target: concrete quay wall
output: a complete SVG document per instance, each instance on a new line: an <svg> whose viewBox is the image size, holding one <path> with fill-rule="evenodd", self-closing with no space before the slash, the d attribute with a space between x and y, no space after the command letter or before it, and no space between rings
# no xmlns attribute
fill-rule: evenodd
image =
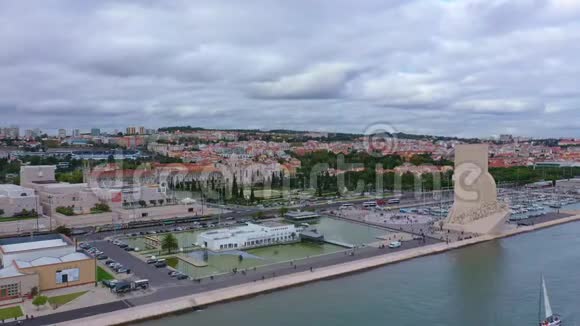
<svg viewBox="0 0 580 326"><path fill-rule="evenodd" d="M522 226L493 235L485 235L470 239L449 243L440 243L402 251L316 269L312 272L308 271L268 279L186 296L150 304L134 307L113 312L61 323L57 325L81 325L86 326L121 325L143 320L158 318L165 315L188 311L213 304L219 303L256 295L320 280L336 277L428 255L432 255L492 240L516 235L575 221L580 220L580 215L576 215L530 226Z"/></svg>

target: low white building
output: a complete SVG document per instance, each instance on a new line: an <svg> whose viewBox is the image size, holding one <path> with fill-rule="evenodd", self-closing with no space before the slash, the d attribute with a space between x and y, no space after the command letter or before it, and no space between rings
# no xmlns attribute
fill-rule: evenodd
<svg viewBox="0 0 580 326"><path fill-rule="evenodd" d="M198 237L198 245L213 251L238 250L279 244L288 243L299 241L299 237L295 226L291 224L268 223L259 224L248 223L248 225L231 228L214 230L201 233Z"/></svg>
<svg viewBox="0 0 580 326"><path fill-rule="evenodd" d="M14 215L21 214L23 211L30 212L34 211L39 212L39 205L38 198L35 194L34 190L11 184L0 184L0 217L13 217Z"/></svg>

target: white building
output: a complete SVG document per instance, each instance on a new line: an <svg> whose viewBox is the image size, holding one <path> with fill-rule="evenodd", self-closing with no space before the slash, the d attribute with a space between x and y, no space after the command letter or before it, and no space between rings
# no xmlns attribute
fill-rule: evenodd
<svg viewBox="0 0 580 326"><path fill-rule="evenodd" d="M39 212L39 205L38 198L35 194L34 190L11 184L0 184L0 214L3 210L4 213L0 215L4 217L12 217L25 211L29 212L34 211Z"/></svg>
<svg viewBox="0 0 580 326"><path fill-rule="evenodd" d="M249 223L245 226L214 230L201 233L198 237L198 245L213 251L236 250L287 243L299 241L299 237L296 227L291 224L268 223L258 224Z"/></svg>
<svg viewBox="0 0 580 326"><path fill-rule="evenodd" d="M79 184L60 183L56 181L55 176L56 166L22 166L20 173L20 181L22 186L34 189L40 198L40 205L47 215L52 215L58 207L72 207L77 214L88 214L95 205L100 202L95 193L85 183Z"/></svg>

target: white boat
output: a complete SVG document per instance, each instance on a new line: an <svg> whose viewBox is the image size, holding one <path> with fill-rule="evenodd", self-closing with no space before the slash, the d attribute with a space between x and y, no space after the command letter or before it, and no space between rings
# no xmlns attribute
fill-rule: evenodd
<svg viewBox="0 0 580 326"><path fill-rule="evenodd" d="M562 324L561 316L553 313L549 299L545 281L543 275L541 282L542 284L540 296L539 319L539 326L558 326ZM544 313L542 315L542 309Z"/></svg>

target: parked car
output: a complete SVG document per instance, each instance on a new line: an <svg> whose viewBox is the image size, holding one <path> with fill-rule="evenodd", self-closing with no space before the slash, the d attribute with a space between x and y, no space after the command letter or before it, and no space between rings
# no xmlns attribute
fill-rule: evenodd
<svg viewBox="0 0 580 326"><path fill-rule="evenodd" d="M392 241L389 245L388 247L392 249L398 248L402 246L402 243L399 241Z"/></svg>
<svg viewBox="0 0 580 326"><path fill-rule="evenodd" d="M184 274L179 273L176 277L178 280L182 280L187 279L190 277Z"/></svg>
<svg viewBox="0 0 580 326"><path fill-rule="evenodd" d="M117 245L121 248L126 248L130 245L123 243L121 243Z"/></svg>
<svg viewBox="0 0 580 326"><path fill-rule="evenodd" d="M131 283L126 281L121 281L117 283L116 282L114 289L113 287L113 292L118 293L124 293L129 292L132 290Z"/></svg>
<svg viewBox="0 0 580 326"><path fill-rule="evenodd" d="M106 260L105 263L104 261L105 265L109 266L108 265L115 262L114 260L110 259Z"/></svg>
<svg viewBox="0 0 580 326"><path fill-rule="evenodd" d="M107 287L110 288L114 288L115 286L119 281L115 279L111 280L106 280L102 281L102 284Z"/></svg>
<svg viewBox="0 0 580 326"><path fill-rule="evenodd" d="M131 247L124 247L124 250L127 251L135 251L135 248Z"/></svg>
<svg viewBox="0 0 580 326"><path fill-rule="evenodd" d="M96 256L96 259L99 260L104 260L108 259L108 256L107 256L103 254Z"/></svg>
<svg viewBox="0 0 580 326"><path fill-rule="evenodd" d="M176 271L169 271L168 274L170 277L175 277L179 275L180 273Z"/></svg>
<svg viewBox="0 0 580 326"><path fill-rule="evenodd" d="M146 263L149 264L153 264L158 262L158 260L154 258L150 258L146 260Z"/></svg>
<svg viewBox="0 0 580 326"><path fill-rule="evenodd" d="M156 268L160 268L167 267L167 263L164 261L159 261L154 264L154 265Z"/></svg>

